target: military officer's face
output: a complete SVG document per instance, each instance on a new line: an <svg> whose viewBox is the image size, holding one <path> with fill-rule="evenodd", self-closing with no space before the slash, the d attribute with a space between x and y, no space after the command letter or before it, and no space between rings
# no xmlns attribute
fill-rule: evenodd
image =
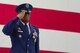
<svg viewBox="0 0 80 53"><path fill-rule="evenodd" d="M30 15L31 11L29 12L25 12L24 16L22 20L22 21L27 22L29 21L30 17Z"/></svg>

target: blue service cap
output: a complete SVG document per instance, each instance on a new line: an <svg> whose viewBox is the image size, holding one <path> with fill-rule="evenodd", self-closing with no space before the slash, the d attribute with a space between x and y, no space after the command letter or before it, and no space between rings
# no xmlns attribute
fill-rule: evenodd
<svg viewBox="0 0 80 53"><path fill-rule="evenodd" d="M32 11L33 6L31 4L25 3L23 4L22 4L16 7L16 12L18 13L22 11L20 10L26 10L26 12Z"/></svg>

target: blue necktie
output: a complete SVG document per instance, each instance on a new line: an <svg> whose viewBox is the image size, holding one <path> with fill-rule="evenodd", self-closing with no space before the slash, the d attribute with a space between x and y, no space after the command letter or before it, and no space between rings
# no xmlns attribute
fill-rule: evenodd
<svg viewBox="0 0 80 53"><path fill-rule="evenodd" d="M28 27L25 23L25 30L28 35L29 35L29 32Z"/></svg>

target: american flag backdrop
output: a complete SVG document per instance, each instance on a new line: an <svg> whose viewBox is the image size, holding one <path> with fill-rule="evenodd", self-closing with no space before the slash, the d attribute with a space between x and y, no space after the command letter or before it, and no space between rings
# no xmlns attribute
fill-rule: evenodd
<svg viewBox="0 0 80 53"><path fill-rule="evenodd" d="M2 32L2 30L3 26L9 22L9 21L15 17L16 17L17 13L15 11L16 6L23 3L29 3L33 5L34 7L32 11L30 22L32 24L38 27L40 31L40 53L80 53L80 0L0 0L0 53L9 53L11 47L11 43L10 38L9 36L5 36Z"/></svg>

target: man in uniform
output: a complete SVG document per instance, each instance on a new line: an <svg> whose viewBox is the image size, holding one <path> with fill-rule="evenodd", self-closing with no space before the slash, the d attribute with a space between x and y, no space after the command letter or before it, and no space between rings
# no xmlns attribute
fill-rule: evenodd
<svg viewBox="0 0 80 53"><path fill-rule="evenodd" d="M31 4L25 3L23 4L22 4L16 7L16 12L19 14L15 17L17 18L12 19L9 23L4 26L2 32L3 30L3 33L9 36L10 36L12 45L10 52L11 53L39 53L39 32L38 28L34 26L29 23L30 16L32 9L33 8Z"/></svg>

